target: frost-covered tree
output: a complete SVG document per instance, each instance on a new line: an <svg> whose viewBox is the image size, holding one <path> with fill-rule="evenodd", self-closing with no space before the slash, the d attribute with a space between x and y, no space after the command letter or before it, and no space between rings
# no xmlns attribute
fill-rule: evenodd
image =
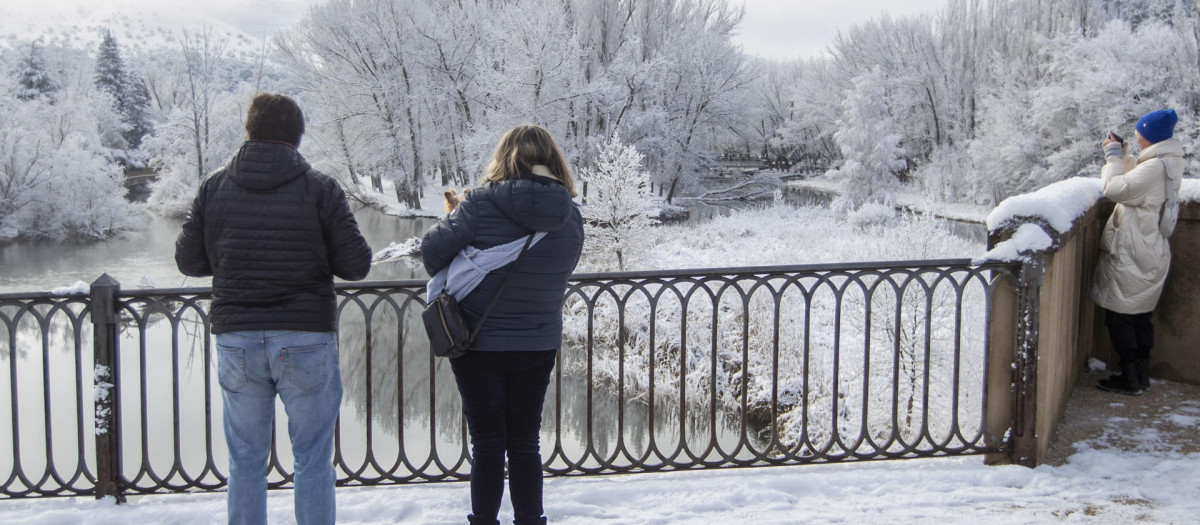
<svg viewBox="0 0 1200 525"><path fill-rule="evenodd" d="M153 132L153 122L150 115L150 94L143 80L138 76L127 73L125 77L125 87L124 100L120 107L122 119L128 126L125 137L131 148L139 148L144 137Z"/></svg>
<svg viewBox="0 0 1200 525"><path fill-rule="evenodd" d="M748 95L750 80L746 57L730 43L730 37L741 22L743 11L724 2L713 0L698 0L691 2L647 2L644 24L638 28L647 61L662 60L655 69L657 74L643 100L652 101L652 106L635 117L628 130L622 130L639 149L655 160L650 167L657 183L666 187L668 203L684 187L695 179L714 145L727 138L721 134L732 125L741 123L742 103Z"/></svg>
<svg viewBox="0 0 1200 525"><path fill-rule="evenodd" d="M280 59L306 93L320 94L310 114L316 139L345 160L338 171L378 177L395 185L397 200L412 206L424 183L463 184L477 180L498 136L515 125L534 122L551 131L573 165L590 164L596 145L617 131L646 155L646 167L663 185L680 188L695 176L705 156L740 123L749 74L743 54L729 41L742 13L721 0L508 0L501 2L445 2L430 0L333 0L311 11L306 19L276 40Z"/></svg>
<svg viewBox="0 0 1200 525"><path fill-rule="evenodd" d="M100 130L118 119L100 93L93 91L90 81L72 81L57 85L53 98L40 96L24 99L15 95L26 91L18 84L0 94L0 231L4 237L47 238L57 240L72 238L103 238L140 226L143 214L136 206L126 201L121 168L106 154ZM44 64L46 73L71 79L64 72L78 70L86 56L56 49L54 64Z"/></svg>
<svg viewBox="0 0 1200 525"><path fill-rule="evenodd" d="M35 41L29 44L29 52L21 62L18 71L18 89L15 95L19 100L30 100L42 97L50 97L60 89L60 84L50 75L45 66L40 43Z"/></svg>
<svg viewBox="0 0 1200 525"><path fill-rule="evenodd" d="M586 203L580 208L584 219L587 242L585 248L591 260L615 260L617 269L622 270L649 247L651 237L646 231L657 222L658 204L649 190L650 176L642 166L644 156L632 145L622 143L620 137L616 135L599 145L594 166L581 169L582 178L587 181Z"/></svg>
<svg viewBox="0 0 1200 525"><path fill-rule="evenodd" d="M426 147L424 129L435 129L434 119L444 126L452 115L425 113L420 90L427 85L416 60L429 57L421 52L424 40L416 37L415 22L423 19L424 3L387 0L348 1L335 0L316 7L292 32L282 35L277 41L285 67L298 77L297 82L322 95L318 100L333 102L316 109L328 111L320 120L325 123L323 133L355 138L346 144L355 172L370 174L391 182L398 202L409 207L419 207L420 184L426 168ZM438 28L437 21L430 18L431 30ZM342 143L342 139L327 138L328 143Z"/></svg>
<svg viewBox="0 0 1200 525"><path fill-rule="evenodd" d="M125 87L125 72L124 63L121 57L119 47L111 32L106 30L102 34L102 39L98 47L95 70L95 84L97 88L108 93L116 100L123 99Z"/></svg>
<svg viewBox="0 0 1200 525"><path fill-rule="evenodd" d="M897 175L905 166L904 149L899 146L901 135L895 131L895 125L888 109L885 77L881 69L876 68L855 78L853 87L843 102L844 119L834 137L843 155L843 166L826 174L831 178L839 181L841 194L832 204L833 209L843 212L854 211L867 202L891 202L893 189L898 185Z"/></svg>
<svg viewBox="0 0 1200 525"><path fill-rule="evenodd" d="M840 114L841 94L834 86L835 73L830 63L822 60L804 60L796 63L794 73L789 76L784 96L789 110L776 130L770 144L774 149L787 152L788 159L798 164L794 168L802 171L817 170L823 171L839 157L839 151L833 137ZM775 65L764 66L773 69L787 66L783 64Z"/></svg>
<svg viewBox="0 0 1200 525"><path fill-rule="evenodd" d="M144 136L151 131L151 125L148 119L147 111L150 101L149 93L142 81L127 70L117 42L110 31L105 30L99 45L95 66L95 86L110 96L124 126L121 134L125 144L119 146L131 149L138 148Z"/></svg>
<svg viewBox="0 0 1200 525"><path fill-rule="evenodd" d="M832 137L832 122L848 122L839 95L852 87L855 78L878 67L885 75L886 110L894 121L908 174L930 198L991 204L1016 192L1029 191L1067 177L1095 173L1099 164L1094 145L1108 129L1130 125L1142 112L1169 106L1195 118L1181 118L1180 133L1187 149L1196 149L1198 140L1187 130L1200 111L1200 11L1195 0L1060 0L1011 0L1004 2L973 1L952 2L932 17L879 18L843 31L829 48L830 57L803 64L791 87L791 114L779 127L772 143L835 165L841 152L820 159L822 141Z"/></svg>
<svg viewBox="0 0 1200 525"><path fill-rule="evenodd" d="M154 212L169 216L183 216L201 180L229 158L243 139L242 121L245 106L253 96L253 87L228 79L229 59L226 55L228 40L206 26L197 31L182 31L177 40L179 61L168 88L173 106L164 109L164 121L145 145L160 173L147 203Z"/></svg>
<svg viewBox="0 0 1200 525"><path fill-rule="evenodd" d="M94 80L95 86L100 92L106 94L110 100L110 104L119 114L126 104L125 69L116 40L109 31L104 31L96 59ZM120 150L131 148L129 129L123 118L112 127L101 132L105 139L105 146L113 149Z"/></svg>

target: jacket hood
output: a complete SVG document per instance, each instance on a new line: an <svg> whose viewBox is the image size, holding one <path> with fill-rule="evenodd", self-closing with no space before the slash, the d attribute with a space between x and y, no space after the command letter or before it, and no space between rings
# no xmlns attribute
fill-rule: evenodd
<svg viewBox="0 0 1200 525"><path fill-rule="evenodd" d="M551 178L526 173L524 178L486 184L482 189L504 214L523 227L539 232L554 232L564 227L573 215L575 204L565 186ZM468 192L468 196L474 192Z"/></svg>
<svg viewBox="0 0 1200 525"><path fill-rule="evenodd" d="M281 186L302 175L312 167L291 145L280 143L256 141L246 141L227 165L226 170L230 179L243 188L253 191L267 191Z"/></svg>

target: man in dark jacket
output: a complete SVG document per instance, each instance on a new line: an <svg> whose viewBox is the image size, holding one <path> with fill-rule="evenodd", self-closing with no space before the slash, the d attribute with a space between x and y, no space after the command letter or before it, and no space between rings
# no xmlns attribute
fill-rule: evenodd
<svg viewBox="0 0 1200 525"><path fill-rule="evenodd" d="M304 130L303 112L291 98L274 94L258 94L253 100L246 119L247 140L226 166L215 171L202 182L176 245L176 263L182 273L189 276L213 276L211 331L216 334L219 382L222 388L225 436L229 452L228 495L228 523L266 523L266 489L271 430L276 394L284 403L294 458L295 512L298 524L333 524L336 517L332 458L333 432L342 397L336 333L336 299L332 277L359 281L368 274L372 251L358 229L344 193L335 180L312 169L296 149Z"/></svg>

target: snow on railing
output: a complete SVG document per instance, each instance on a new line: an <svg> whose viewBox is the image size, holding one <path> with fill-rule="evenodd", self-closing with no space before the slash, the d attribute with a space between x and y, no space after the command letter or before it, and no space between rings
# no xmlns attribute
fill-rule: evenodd
<svg viewBox="0 0 1200 525"><path fill-rule="evenodd" d="M1043 220L1059 234L1069 231L1075 220L1085 214L1102 196L1100 180L1089 178L1073 178L1049 185L1033 193L1017 195L1004 200L988 215L986 222L989 232L995 232L1014 223L1030 218L1038 218Z"/></svg>
<svg viewBox="0 0 1200 525"><path fill-rule="evenodd" d="M109 400L113 386L111 372L111 368L97 363L94 368L94 381L93 400L95 408L95 434L99 436L108 433L108 423L111 410Z"/></svg>

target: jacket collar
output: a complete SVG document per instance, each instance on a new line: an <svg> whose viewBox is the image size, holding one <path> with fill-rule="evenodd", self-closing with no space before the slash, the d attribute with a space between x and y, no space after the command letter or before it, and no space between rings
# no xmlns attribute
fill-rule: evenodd
<svg viewBox="0 0 1200 525"><path fill-rule="evenodd" d="M1151 146L1141 151L1138 157L1139 162L1160 157L1183 157L1183 149L1181 143L1175 138L1171 138L1151 145Z"/></svg>
<svg viewBox="0 0 1200 525"><path fill-rule="evenodd" d="M240 186L251 191L268 191L283 185L304 174L310 167L309 163L289 144L277 142L255 141L246 141L228 164L226 169L231 179Z"/></svg>

